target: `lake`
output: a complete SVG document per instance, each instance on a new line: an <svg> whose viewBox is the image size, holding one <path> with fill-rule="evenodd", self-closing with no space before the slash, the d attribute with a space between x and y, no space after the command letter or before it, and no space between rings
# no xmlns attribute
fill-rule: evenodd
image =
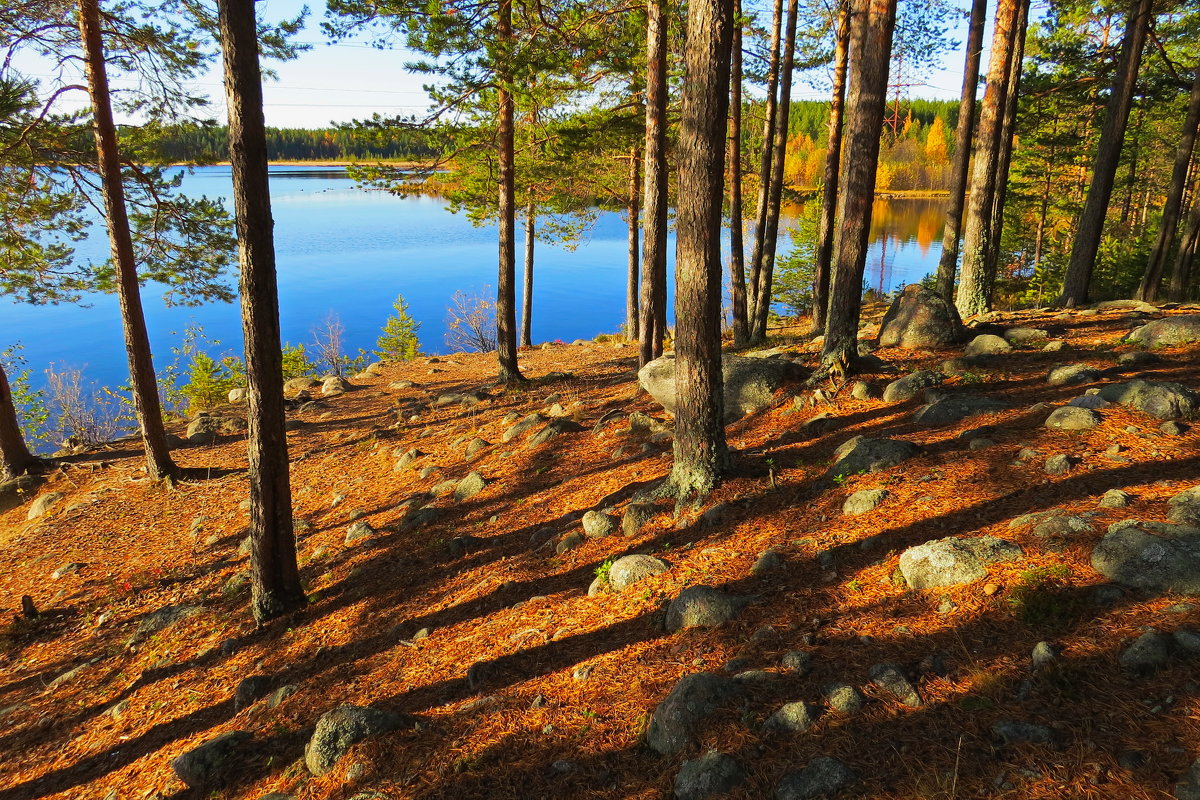
<svg viewBox="0 0 1200 800"><path fill-rule="evenodd" d="M496 284L497 244L495 226L475 227L463 216L449 213L443 198L403 197L358 188L341 167L277 166L270 168L283 338L290 343L311 343L313 328L333 313L344 323L347 351L371 350L398 293L408 301L411 315L421 323L420 338L424 352L444 353L447 307L454 291L479 292ZM533 337L536 342L558 339L568 341L618 331L624 317L627 239L622 214L602 212L576 249L538 242L535 258ZM0 326L0 349L19 340L37 383L49 363L85 368L86 376L100 384L116 386L128 381L116 296L89 297L87 306L29 306L5 301ZM877 201L865 282L870 287L886 293L937 269L945 202L938 200ZM188 324L200 324L209 338L220 342L215 354L240 351L241 333L238 304L211 304L194 308L165 308L156 289L148 285L142 292L157 369L167 365ZM184 178L183 189L189 195L227 198L232 191L229 167L198 168ZM100 234L79 247L80 258L104 259L108 243ZM787 209L781 227L792 225L799 209ZM783 235L779 245L785 252L791 241ZM668 249L673 262L673 233Z"/></svg>

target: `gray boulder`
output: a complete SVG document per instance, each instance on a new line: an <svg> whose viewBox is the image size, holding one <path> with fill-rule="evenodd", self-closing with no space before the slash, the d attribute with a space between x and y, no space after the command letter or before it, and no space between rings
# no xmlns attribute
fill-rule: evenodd
<svg viewBox="0 0 1200 800"><path fill-rule="evenodd" d="M507 429L502 436L502 441L506 443L524 434L535 427L546 422L547 418L537 413L531 413Z"/></svg>
<svg viewBox="0 0 1200 800"><path fill-rule="evenodd" d="M872 666L869 671L869 677L875 686L894 697L902 704L909 707L920 707L923 703L916 689L908 679L901 668L897 664L884 663Z"/></svg>
<svg viewBox="0 0 1200 800"><path fill-rule="evenodd" d="M236 418L215 416L204 414L193 419L189 424L186 430L186 438L190 444L206 445L215 443L220 436L234 434L244 430L246 424L241 420Z"/></svg>
<svg viewBox="0 0 1200 800"><path fill-rule="evenodd" d="M488 484L485 478L478 471L472 471L455 485L453 492L453 496L456 501L461 501L473 497L481 492Z"/></svg>
<svg viewBox="0 0 1200 800"><path fill-rule="evenodd" d="M884 390L882 396L884 401L896 403L910 400L926 389L941 384L947 376L932 370L918 370L887 385Z"/></svg>
<svg viewBox="0 0 1200 800"><path fill-rule="evenodd" d="M583 515L582 526L585 533L589 538L603 538L615 533L618 524L616 518L602 511L590 510Z"/></svg>
<svg viewBox="0 0 1200 800"><path fill-rule="evenodd" d="M913 415L914 421L927 425L939 425L954 424L966 418L982 414L994 413L1006 410L1010 407L1006 402L994 398L970 395L952 395L937 400L921 407Z"/></svg>
<svg viewBox="0 0 1200 800"><path fill-rule="evenodd" d="M668 604L666 619L666 629L671 632L694 627L717 627L734 618L750 602L749 598L737 597L708 586L701 585L686 588Z"/></svg>
<svg viewBox="0 0 1200 800"><path fill-rule="evenodd" d="M740 763L729 754L711 751L700 758L684 762L674 782L674 793L677 800L702 800L729 792L745 782L746 772Z"/></svg>
<svg viewBox="0 0 1200 800"><path fill-rule="evenodd" d="M955 305L937 293L918 284L912 284L905 287L898 297L894 300L882 320L879 335L879 346L918 349L942 347L958 342L962 335L962 324Z"/></svg>
<svg viewBox="0 0 1200 800"><path fill-rule="evenodd" d="M870 512L879 506L889 494L887 490L878 489L861 490L854 493L847 498L843 505L843 514L853 516L861 515Z"/></svg>
<svg viewBox="0 0 1200 800"><path fill-rule="evenodd" d="M978 356L1002 354L1011 351L1012 347L1004 338L991 334L980 334L971 340L964 349L964 355L969 358Z"/></svg>
<svg viewBox="0 0 1200 800"><path fill-rule="evenodd" d="M1045 427L1052 430L1069 431L1076 431L1089 430L1096 427L1102 421L1100 415L1088 408L1069 405L1057 409L1051 413L1044 423Z"/></svg>
<svg viewBox="0 0 1200 800"><path fill-rule="evenodd" d="M890 468L918 454L919 446L903 440L856 436L840 445L834 452L834 462L826 473L831 477L851 475L860 473L875 472Z"/></svg>
<svg viewBox="0 0 1200 800"><path fill-rule="evenodd" d="M1147 347L1157 347L1200 342L1200 315L1192 314L1166 317L1149 323L1134 330L1128 334L1125 341Z"/></svg>
<svg viewBox="0 0 1200 800"><path fill-rule="evenodd" d="M348 391L351 387L350 383L343 378L338 376L329 376L324 379L321 384L322 394L326 396L338 395Z"/></svg>
<svg viewBox="0 0 1200 800"><path fill-rule="evenodd" d="M1084 362L1073 364L1056 366L1050 369L1047 376L1047 383L1052 386L1060 386L1080 384L1093 382L1101 376L1101 371Z"/></svg>
<svg viewBox="0 0 1200 800"><path fill-rule="evenodd" d="M1164 382L1153 382L1136 379L1128 382L1108 385L1101 388L1100 395L1103 399L1141 411L1162 420L1195 417L1200 406L1200 397L1189 389L1176 383Z"/></svg>
<svg viewBox="0 0 1200 800"><path fill-rule="evenodd" d="M21 475L14 479L0 482L0 513L8 511L21 505L31 493L35 491L43 480L39 477L30 475Z"/></svg>
<svg viewBox="0 0 1200 800"><path fill-rule="evenodd" d="M349 527L344 538L344 545L350 546L359 542L369 539L375 535L376 531L369 523L364 520L358 520Z"/></svg>
<svg viewBox="0 0 1200 800"><path fill-rule="evenodd" d="M284 384L284 390L285 394L291 395L314 388L321 385L320 381L308 376L289 379Z"/></svg>
<svg viewBox="0 0 1200 800"><path fill-rule="evenodd" d="M967 584L981 579L987 575L987 565L1019 559L1023 554L1018 546L1010 542L990 536L973 538L950 537L909 548L900 557L899 568L905 580L912 589L920 589Z"/></svg>
<svg viewBox="0 0 1200 800"><path fill-rule="evenodd" d="M865 703L865 699L860 691L854 686L844 683L834 683L826 687L823 691L824 699L833 710L844 714L851 714L860 711Z"/></svg>
<svg viewBox="0 0 1200 800"><path fill-rule="evenodd" d="M1177 800L1200 800L1200 759L1196 759L1174 787L1173 797Z"/></svg>
<svg viewBox="0 0 1200 800"><path fill-rule="evenodd" d="M732 679L709 673L695 673L683 677L653 712L645 736L646 744L659 755L671 755L680 751L690 744L700 723L721 705L738 694L740 686Z"/></svg>
<svg viewBox="0 0 1200 800"><path fill-rule="evenodd" d="M559 418L551 421L535 434L529 438L526 444L526 448L535 448L564 433L584 431L584 427L568 418Z"/></svg>
<svg viewBox="0 0 1200 800"><path fill-rule="evenodd" d="M240 753L245 750L252 737L250 731L236 730L224 733L178 756L171 762L171 766L178 778L191 788L207 788L221 784L228 777L230 762Z"/></svg>
<svg viewBox="0 0 1200 800"><path fill-rule="evenodd" d="M1187 595L1200 594L1200 529L1178 524L1130 520L1126 520L1112 525L1092 552L1091 564L1096 571L1114 581L1126 586L1154 592L1164 591Z"/></svg>
<svg viewBox="0 0 1200 800"><path fill-rule="evenodd" d="M789 382L803 377L803 370L789 360L777 358L752 358L725 354L722 359L724 414L727 423L771 406L776 391ZM638 371L639 384L667 411L674 414L676 406L675 369L675 356L664 356L648 363Z"/></svg>
<svg viewBox="0 0 1200 800"><path fill-rule="evenodd" d="M615 591L620 591L633 584L648 577L668 571L670 566L656 557L636 554L622 557L616 560L610 565L608 575L609 586Z"/></svg>
<svg viewBox="0 0 1200 800"><path fill-rule="evenodd" d="M1148 675L1166 666L1169 659L1172 642L1172 637L1156 630L1148 630L1135 640L1121 653L1119 660L1121 667L1128 672L1140 675Z"/></svg>
<svg viewBox="0 0 1200 800"><path fill-rule="evenodd" d="M1048 331L1043 329L1020 327L1016 327L1005 330L1002 337L1011 345L1015 347L1024 347L1036 345L1045 342L1049 337Z"/></svg>
<svg viewBox="0 0 1200 800"><path fill-rule="evenodd" d="M813 800L835 797L851 787L858 779L856 773L841 761L833 757L819 756L810 761L804 768L785 774L776 787L774 800Z"/></svg>
<svg viewBox="0 0 1200 800"><path fill-rule="evenodd" d="M1167 516L1169 521L1195 526L1200 526L1200 485L1182 491L1168 499L1168 511Z"/></svg>
<svg viewBox="0 0 1200 800"><path fill-rule="evenodd" d="M318 721L314 732L305 749L305 765L314 776L321 776L329 772L340 758L355 744L368 737L413 726L414 720L407 716L367 706L343 705L322 715Z"/></svg>
<svg viewBox="0 0 1200 800"><path fill-rule="evenodd" d="M792 733L803 732L809 729L818 720L821 710L816 706L802 701L786 704L771 715L764 723L764 731L778 731Z"/></svg>
<svg viewBox="0 0 1200 800"><path fill-rule="evenodd" d="M46 515L50 510L54 506L62 500L65 496L63 492L52 491L39 496L31 505L27 513L27 520L33 520Z"/></svg>
<svg viewBox="0 0 1200 800"><path fill-rule="evenodd" d="M626 507L622 517L621 525L623 536L635 536L647 522L654 516L655 508L651 503L630 502Z"/></svg>

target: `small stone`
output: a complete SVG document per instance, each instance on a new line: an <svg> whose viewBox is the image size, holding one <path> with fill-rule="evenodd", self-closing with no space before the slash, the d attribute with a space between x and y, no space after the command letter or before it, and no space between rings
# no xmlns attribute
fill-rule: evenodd
<svg viewBox="0 0 1200 800"><path fill-rule="evenodd" d="M344 545L349 546L373 537L377 532L369 523L364 520L359 520L349 527L345 536Z"/></svg>
<svg viewBox="0 0 1200 800"><path fill-rule="evenodd" d="M473 471L455 484L453 491L453 496L456 501L462 501L473 497L481 492L489 484L479 472Z"/></svg>
<svg viewBox="0 0 1200 800"><path fill-rule="evenodd" d="M811 652L797 650L793 650L784 654L781 659L781 665L786 669L800 676L806 675L812 670L814 658Z"/></svg>
<svg viewBox="0 0 1200 800"><path fill-rule="evenodd" d="M774 549L769 549L761 553L751 568L751 574L756 575L778 569L784 565L784 559L780 552Z"/></svg>
<svg viewBox="0 0 1200 800"><path fill-rule="evenodd" d="M831 798L846 790L858 780L856 773L838 759L819 755L807 764L803 769L785 774L776 787L774 800L817 800L817 798Z"/></svg>
<svg viewBox="0 0 1200 800"><path fill-rule="evenodd" d="M873 684L882 690L894 696L899 702L909 707L920 707L923 703L917 691L905 676L901 668L894 664L884 663L873 666L869 671L869 675Z"/></svg>
<svg viewBox="0 0 1200 800"><path fill-rule="evenodd" d="M621 526L623 535L628 536L635 536L641 529L655 514L654 506L649 503L628 503L622 516Z"/></svg>
<svg viewBox="0 0 1200 800"><path fill-rule="evenodd" d="M1172 641L1170 637L1156 630L1148 630L1126 648L1121 654L1119 660L1122 668L1129 672L1139 675L1147 675L1160 669L1167 664Z"/></svg>
<svg viewBox="0 0 1200 800"><path fill-rule="evenodd" d="M1012 347L1004 338L990 334L981 334L973 339L964 349L964 355L969 358L974 356L999 354L1011 351Z"/></svg>
<svg viewBox="0 0 1200 800"><path fill-rule="evenodd" d="M745 782L746 772L739 762L728 754L712 751L698 759L684 761L674 783L674 792L676 800L703 800L730 792Z"/></svg>
<svg viewBox="0 0 1200 800"><path fill-rule="evenodd" d="M847 714L855 713L861 710L865 703L865 699L861 692L855 687L844 683L835 683L826 687L823 693L825 701L834 710L840 713Z"/></svg>
<svg viewBox="0 0 1200 800"><path fill-rule="evenodd" d="M616 518L603 511L591 510L583 514L582 525L585 535L589 538L603 538L615 533L618 524Z"/></svg>
<svg viewBox="0 0 1200 800"><path fill-rule="evenodd" d="M234 707L235 711L241 710L248 707L268 693L271 682L270 677L265 675L252 675L243 679L236 688L234 695Z"/></svg>
<svg viewBox="0 0 1200 800"><path fill-rule="evenodd" d="M1122 508L1127 507L1132 499L1131 495L1119 489L1109 489L1101 498L1098 505L1102 508Z"/></svg>
<svg viewBox="0 0 1200 800"><path fill-rule="evenodd" d="M1100 377L1100 371L1085 363L1076 363L1078 364L1063 365L1052 368L1047 375L1047 383L1051 386L1059 386L1072 385L1092 382Z"/></svg>
<svg viewBox="0 0 1200 800"><path fill-rule="evenodd" d="M1031 659L1033 668L1038 669L1049 666L1056 662L1058 658L1056 650L1052 644L1046 641L1043 641L1036 644L1032 652Z"/></svg>
<svg viewBox="0 0 1200 800"><path fill-rule="evenodd" d="M1090 408L1082 408L1078 406L1069 405L1054 410L1045 421L1044 426L1052 430L1069 431L1076 431L1089 430L1096 427L1102 421L1100 415Z"/></svg>
<svg viewBox="0 0 1200 800"><path fill-rule="evenodd" d="M791 733L804 732L816 722L820 714L820 708L805 702L801 701L786 704L771 715L763 725L765 731L779 731Z"/></svg>
<svg viewBox="0 0 1200 800"><path fill-rule="evenodd" d="M1175 631L1172 636L1176 649L1187 656L1192 657L1200 656L1200 632L1190 629L1182 628Z"/></svg>
<svg viewBox="0 0 1200 800"><path fill-rule="evenodd" d="M717 627L736 617L747 603L748 599L733 596L708 586L699 585L686 588L669 604L666 617L666 626L668 631L673 632L690 627Z"/></svg>
<svg viewBox="0 0 1200 800"><path fill-rule="evenodd" d="M180 755L171 762L171 766L176 775L190 788L207 788L219 783L229 771L229 762L245 749L252 738L251 732L236 730L224 733Z"/></svg>
<svg viewBox="0 0 1200 800"><path fill-rule="evenodd" d="M1046 460L1044 467L1044 472L1049 475L1059 476L1068 473L1074 465L1078 463L1079 459L1066 454L1057 454Z"/></svg>
<svg viewBox="0 0 1200 800"><path fill-rule="evenodd" d="M1020 721L1005 720L998 722L992 726L992 732L994 736L1005 744L1032 744L1055 745L1058 741L1058 737L1052 729L1039 724Z"/></svg>
<svg viewBox="0 0 1200 800"><path fill-rule="evenodd" d="M849 496L843 505L843 514L853 516L865 514L877 508L889 495L888 491L883 489L871 489L869 490L860 490Z"/></svg>
<svg viewBox="0 0 1200 800"><path fill-rule="evenodd" d="M572 531L563 536L555 547L555 552L560 555L581 546L586 540L584 534L578 531Z"/></svg>
<svg viewBox="0 0 1200 800"><path fill-rule="evenodd" d="M406 716L368 706L343 705L322 715L318 721L314 732L305 749L305 763L311 773L319 777L329 772L340 758L356 743L371 736L412 726L413 720Z"/></svg>
<svg viewBox="0 0 1200 800"><path fill-rule="evenodd" d="M1159 428L1164 435L1171 436L1180 436L1187 432L1189 426L1174 420L1162 423Z"/></svg>
<svg viewBox="0 0 1200 800"><path fill-rule="evenodd" d="M52 572L50 578L57 580L65 576L77 572L85 566L82 562L71 562L61 566Z"/></svg>

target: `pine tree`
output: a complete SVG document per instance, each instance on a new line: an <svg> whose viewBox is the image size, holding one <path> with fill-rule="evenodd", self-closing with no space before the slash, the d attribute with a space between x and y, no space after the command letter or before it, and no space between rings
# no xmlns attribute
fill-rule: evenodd
<svg viewBox="0 0 1200 800"><path fill-rule="evenodd" d="M393 305L395 313L387 319L376 345L376 354L383 359L401 361L408 361L421 355L418 332L422 324L410 316L408 303L399 295Z"/></svg>

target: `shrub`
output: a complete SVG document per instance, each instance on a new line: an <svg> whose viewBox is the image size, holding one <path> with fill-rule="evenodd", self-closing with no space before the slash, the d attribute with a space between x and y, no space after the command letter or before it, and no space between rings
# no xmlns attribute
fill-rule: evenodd
<svg viewBox="0 0 1200 800"><path fill-rule="evenodd" d="M485 286L479 294L469 295L460 290L455 292L448 307L446 343L455 352L489 352L497 349L496 303L485 298L489 287Z"/></svg>

